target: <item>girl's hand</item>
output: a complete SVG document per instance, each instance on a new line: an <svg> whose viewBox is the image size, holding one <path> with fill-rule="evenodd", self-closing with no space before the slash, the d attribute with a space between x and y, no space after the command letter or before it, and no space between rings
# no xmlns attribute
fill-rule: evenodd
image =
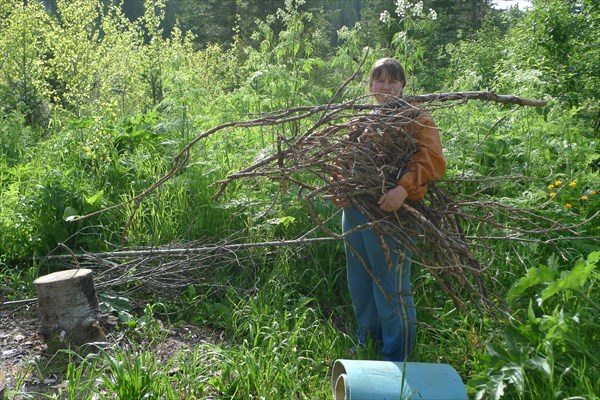
<svg viewBox="0 0 600 400"><path fill-rule="evenodd" d="M408 195L408 194L405 188L401 186L397 186L381 196L378 202L381 210L388 212L392 212L396 211L401 208Z"/></svg>

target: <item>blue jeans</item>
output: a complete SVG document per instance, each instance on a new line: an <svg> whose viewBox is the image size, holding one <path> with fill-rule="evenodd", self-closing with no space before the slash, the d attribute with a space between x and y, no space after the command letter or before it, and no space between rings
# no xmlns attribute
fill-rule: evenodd
<svg viewBox="0 0 600 400"><path fill-rule="evenodd" d="M383 359L387 361L406 361L410 355L416 332L416 311L411 292L410 280L411 254L409 250L404 250L400 244L390 238L385 238L391 257L391 262L387 259L383 248L375 232L371 229L367 228L348 234L345 239L347 265L348 285L358 325L358 337L359 345L365 345L369 337L380 343ZM357 209L350 207L343 210L342 227L345 233L360 225L367 223L369 219Z"/></svg>

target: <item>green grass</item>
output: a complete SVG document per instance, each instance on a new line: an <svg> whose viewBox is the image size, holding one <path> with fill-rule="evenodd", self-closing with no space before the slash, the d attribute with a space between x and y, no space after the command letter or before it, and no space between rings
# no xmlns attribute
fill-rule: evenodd
<svg viewBox="0 0 600 400"><path fill-rule="evenodd" d="M327 399L331 396L329 380L333 363L337 358L345 358L347 349L353 345L352 310L342 306L343 297L335 297L341 305L334 311L323 306L324 302L303 292L308 288L295 280L295 272L283 263L275 263L270 270L260 270L254 287L232 288L219 296L203 297L190 292L178 301L150 304L121 325L110 337L121 338L120 344L83 357L69 351L58 354L34 370L40 379L51 374L66 379L53 393L43 395L48 398L116 398L120 399L143 398L221 398L226 399L259 398ZM598 302L597 287L596 254L576 267L588 274L586 279L576 278L569 265L556 265L562 276L561 290L538 305L534 302L552 282L529 278L513 290L530 290L531 303L520 297L513 304L512 320L496 321L484 318L475 309L468 315L460 315L448 301L434 310L419 296L419 326L413 361L448 363L457 369L475 398L532 399L556 396L594 398L599 388L596 379L600 357L596 345L600 322L594 305ZM169 330L193 322L199 329L214 332L203 339L188 340L185 345L165 351ZM378 357L372 348L361 355L368 359ZM34 394L21 393L24 399ZM222 276L223 282L234 276Z"/></svg>

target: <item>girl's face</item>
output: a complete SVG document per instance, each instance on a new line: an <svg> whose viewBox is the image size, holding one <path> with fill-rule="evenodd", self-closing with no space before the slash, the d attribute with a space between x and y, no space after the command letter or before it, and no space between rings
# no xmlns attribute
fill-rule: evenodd
<svg viewBox="0 0 600 400"><path fill-rule="evenodd" d="M384 70L379 77L372 80L371 87L371 91L375 96L376 99L379 104L384 104L392 99L401 95L404 87L404 82L395 80L390 76L388 72Z"/></svg>

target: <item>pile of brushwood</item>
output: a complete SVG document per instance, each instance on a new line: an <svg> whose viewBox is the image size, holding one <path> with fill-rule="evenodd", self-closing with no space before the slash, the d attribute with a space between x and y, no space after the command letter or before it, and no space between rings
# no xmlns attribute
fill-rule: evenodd
<svg viewBox="0 0 600 400"><path fill-rule="evenodd" d="M333 106L309 129L296 140L280 137L277 153L266 163L264 159L219 183L222 190L232 179L266 177L280 181L280 188L295 185L306 191L305 196L313 219L325 233L343 240L351 231L343 235L328 230L315 210L314 201L320 197L353 205L369 218L369 223L354 229L372 228L377 235L387 260L391 263L391 252L401 249L410 250L418 262L429 270L443 290L453 299L456 306L463 310L463 294L478 297L477 304L493 307L489 294L491 279L485 277L485 268L474 256L463 229L464 212L441 185L431 184L423 200L406 202L398 211L390 213L379 209L378 200L382 194L395 187L419 146L412 133L422 117L430 117L431 112L429 107L411 105L399 99L394 103L384 106L368 106L359 112L343 113Z"/></svg>
<svg viewBox="0 0 600 400"><path fill-rule="evenodd" d="M102 260L111 260L102 280L107 285L122 283L123 277L143 283L154 282L155 287L184 287L192 282L184 271L198 271L198 264L190 261L197 258L218 257L252 246L300 246L321 239L345 240L345 235L331 231L316 210L315 202L336 198L347 200L369 217L368 226L378 233L384 248L394 251L396 241L413 253L415 262L426 268L459 309L465 309L464 302L470 300L486 309L496 311L503 307L498 302L490 266L494 258L494 250L489 241L504 240L552 242L577 235L577 226L567 226L542 214L539 210L522 208L503 203L495 199L455 192L466 179L442 179L430 185L423 201L407 201L397 212L385 213L377 205L377 199L395 185L418 147L408 128L424 115L428 115L437 108L450 107L475 99L525 106L542 107L545 102L485 92L465 92L408 97L391 106L367 104L360 99L343 103L292 108L268 114L252 120L228 122L198 134L174 159L172 169L154 184L130 200L136 210L143 199L185 167L189 160L191 148L209 136L234 128L248 128L283 125L296 127L295 132L280 135L272 151L264 155L251 165L214 184L219 188L213 198L219 198L231 182L243 180L248 186L254 183L263 187L266 180L274 184L280 193L295 190L299 198L304 200L315 224L304 236L288 241L265 243L232 243L227 241L207 247L179 249L157 249L93 256L96 266ZM527 177L491 177L495 180L527 179ZM282 197L274 193L273 202L282 201ZM587 223L596 218L596 214L578 225ZM317 229L326 235L314 238ZM123 263L115 262L120 257L128 259ZM90 259L90 254L76 256ZM193 266L186 269L185 262ZM471 230L476 225L476 234Z"/></svg>
<svg viewBox="0 0 600 400"><path fill-rule="evenodd" d="M401 176L407 171L409 162L419 149L419 145L411 133L417 129L422 117L430 114L426 109L405 104L399 106L391 105L351 121L326 128L313 137L304 141L294 154L294 161L301 160L300 165L312 165L318 167L324 175L330 174L329 196L343 204L351 204L369 218L368 226L375 231L391 269L391 251L410 251L421 264L426 266L446 293L451 296L457 306L462 308L460 293L477 293L480 299L487 302L489 298L483 276L483 268L473 255L464 233L456 205L448 194L439 186L431 184L424 200L414 201L407 200L402 208L394 212L385 212L378 206L378 199L385 193L396 186Z"/></svg>
<svg viewBox="0 0 600 400"><path fill-rule="evenodd" d="M406 202L398 211L390 213L381 210L377 203L381 195L397 185L399 178L406 170L409 161L418 149L418 144L411 134L421 117L428 117L437 108L448 107L474 99L540 107L544 102L482 92L428 95L397 100L384 106L361 104L353 102L310 108L298 108L253 121L259 124L271 124L319 115L315 122L299 132L296 137L280 137L274 154L259 161L217 183L220 187L216 199L233 180L277 180L281 191L289 190L291 184L298 187L315 222L328 236L343 240L351 231L343 235L328 229L316 211L315 202L319 198L332 199L351 204L370 218L368 223L355 229L372 228L376 233L389 261L391 251L399 248L411 251L415 261L427 269L460 310L464 310L465 299L490 311L497 311L503 307L498 301L493 276L488 271L494 256L492 246L486 246L486 240L547 240L554 232L565 231L574 232L573 227L565 226L533 210L519 208L501 203L494 199L484 200L472 198L453 189L460 187L459 182L446 179L430 184L423 200ZM477 236L467 235L464 229L477 225ZM514 176L494 179L515 179Z"/></svg>

